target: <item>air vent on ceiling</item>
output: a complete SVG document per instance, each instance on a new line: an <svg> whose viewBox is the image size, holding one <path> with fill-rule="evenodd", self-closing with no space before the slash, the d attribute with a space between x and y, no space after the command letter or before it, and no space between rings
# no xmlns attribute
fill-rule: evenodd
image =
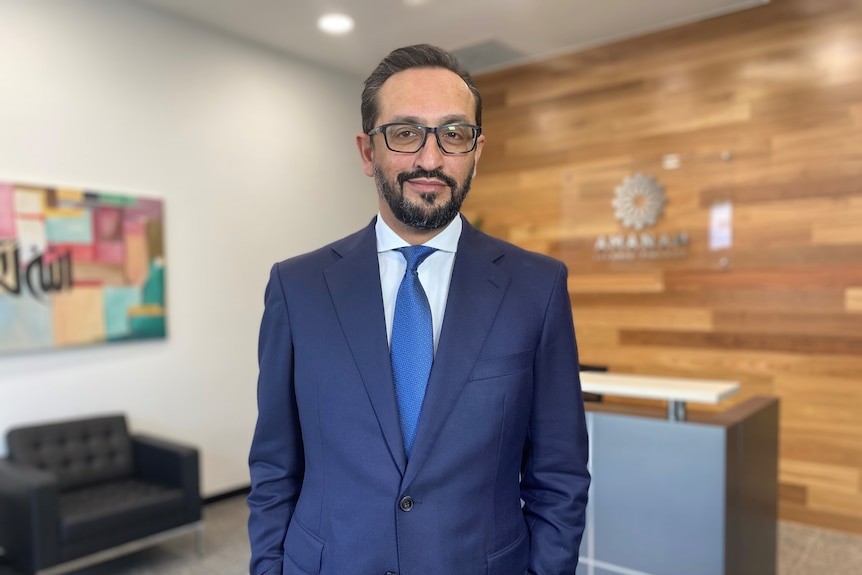
<svg viewBox="0 0 862 575"><path fill-rule="evenodd" d="M471 74L512 65L524 58L523 54L495 40L488 40L456 50L452 52L462 66Z"/></svg>

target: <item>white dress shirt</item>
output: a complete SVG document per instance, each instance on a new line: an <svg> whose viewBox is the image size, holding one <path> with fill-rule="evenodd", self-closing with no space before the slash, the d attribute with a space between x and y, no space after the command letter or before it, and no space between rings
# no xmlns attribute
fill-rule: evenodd
<svg viewBox="0 0 862 575"><path fill-rule="evenodd" d="M436 352L443 321L457 246L462 230L462 222L459 215L440 233L422 245L437 248L419 267L418 272L419 278L428 299L432 315L434 351ZM376 233L379 267L387 335L387 339L390 343L398 289L406 271L406 259L395 249L410 245L392 230L378 213L375 229Z"/></svg>

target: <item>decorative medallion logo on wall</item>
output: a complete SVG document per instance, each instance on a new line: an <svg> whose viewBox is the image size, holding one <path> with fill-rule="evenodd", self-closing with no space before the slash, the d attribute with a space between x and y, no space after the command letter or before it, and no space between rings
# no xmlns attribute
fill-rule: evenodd
<svg viewBox="0 0 862 575"><path fill-rule="evenodd" d="M642 259L648 260L681 258L686 257L689 240L687 232L664 232L659 234L641 231L647 227L653 227L662 215L667 199L664 194L664 186L653 177L638 173L633 176L625 178L622 184L615 189L615 196L612 202L615 217L626 228L634 229L634 232L598 236L594 245L594 259L600 261L632 261Z"/></svg>
<svg viewBox="0 0 862 575"><path fill-rule="evenodd" d="M612 204L615 209L615 216L625 227L640 230L647 226L654 226L658 217L662 215L663 208L667 200L664 194L664 187L652 177L638 173L634 177L625 178L624 183L615 189L615 197Z"/></svg>

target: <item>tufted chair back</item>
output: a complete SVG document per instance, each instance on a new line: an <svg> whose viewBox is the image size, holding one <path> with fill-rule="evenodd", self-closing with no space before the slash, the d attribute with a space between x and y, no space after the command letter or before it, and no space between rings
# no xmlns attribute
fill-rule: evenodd
<svg viewBox="0 0 862 575"><path fill-rule="evenodd" d="M15 428L8 432L7 437L9 458L19 463L51 472L56 475L61 491L129 476L134 472L133 450L124 415L111 415L96 418Z"/></svg>

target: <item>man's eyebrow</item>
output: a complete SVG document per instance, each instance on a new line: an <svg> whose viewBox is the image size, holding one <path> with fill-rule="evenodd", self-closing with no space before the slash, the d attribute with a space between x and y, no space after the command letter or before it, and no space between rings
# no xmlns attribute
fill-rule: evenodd
<svg viewBox="0 0 862 575"><path fill-rule="evenodd" d="M405 123L417 125L423 125L423 123L418 117L412 116L395 116L391 121L386 123Z"/></svg>
<svg viewBox="0 0 862 575"><path fill-rule="evenodd" d="M397 116L387 123L404 123L416 125L429 125L415 116ZM444 125L456 123L469 123L469 118L465 115L458 114L444 117L437 125Z"/></svg>
<svg viewBox="0 0 862 575"><path fill-rule="evenodd" d="M466 115L455 115L451 116L447 116L439 125L454 124L461 123L468 124L472 124L469 119Z"/></svg>

